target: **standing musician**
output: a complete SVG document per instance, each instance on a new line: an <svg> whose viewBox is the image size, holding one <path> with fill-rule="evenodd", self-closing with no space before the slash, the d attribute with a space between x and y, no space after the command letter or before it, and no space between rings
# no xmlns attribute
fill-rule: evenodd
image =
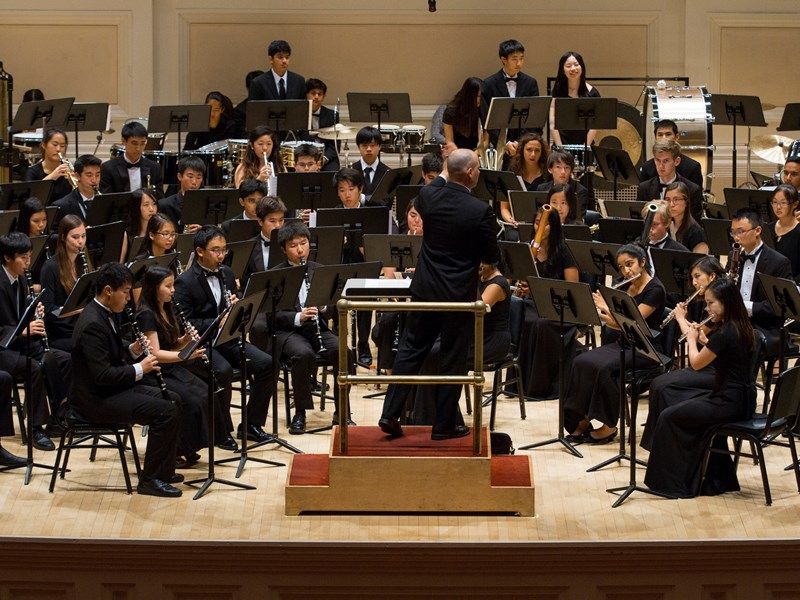
<svg viewBox="0 0 800 600"><path fill-rule="evenodd" d="M100 184L100 192L109 193L134 191L143 187L149 187L154 189L157 197L163 197L163 176L160 166L155 162L143 156L147 144L148 132L144 125L135 120L123 126L121 134L125 149L123 154L109 160L102 164Z"/></svg>
<svg viewBox="0 0 800 600"><path fill-rule="evenodd" d="M479 281L478 268L481 261L495 265L499 259L496 218L491 207L470 194L479 179L479 158L472 150L459 149L449 155L443 175L420 190L417 208L425 223L423 242L411 288L412 299L416 301L454 301L469 302L474 300ZM469 344L472 315L460 312L413 312L408 315L394 366L394 375L416 374L441 333L441 373L447 375L465 374L467 370L465 349ZM461 389L460 385L439 385L436 394L436 416L432 430L432 440L442 440L469 435L469 428L457 424L457 407ZM399 418L403 411L410 390L408 386L392 384L388 389L378 426L392 438L402 435Z"/></svg>
<svg viewBox="0 0 800 600"><path fill-rule="evenodd" d="M69 214L76 215L85 220L88 207L87 203L94 199L100 179L102 161L94 155L82 155L74 162L74 167L77 178L77 187L65 196L60 198L51 204L59 209L51 225L51 232L55 233L62 218Z"/></svg>
<svg viewBox="0 0 800 600"><path fill-rule="evenodd" d="M234 274L229 267L223 265L227 251L226 239L220 228L206 225L194 235L194 245L195 259L191 267L182 273L176 280L176 298L184 309L190 322L202 334L226 307L238 301L234 293L236 289ZM241 424L238 429L238 438L247 435L247 439L258 442L267 441L272 437L263 430L272 392L272 357L248 342L245 349L251 392L247 403L248 431L243 433ZM216 445L224 449L236 450L236 443L229 434L233 429L230 419L231 383L233 376L233 367L242 368L237 340L233 340L223 346L213 349L212 363L218 386L225 388L221 398L227 419L227 423L220 424L219 431L225 436L225 440Z"/></svg>
<svg viewBox="0 0 800 600"><path fill-rule="evenodd" d="M267 49L269 60L270 69L252 80L249 87L249 100L278 100L305 99L305 80L303 76L288 70L291 54L291 48L288 42L284 40L272 40Z"/></svg>
<svg viewBox="0 0 800 600"><path fill-rule="evenodd" d="M448 154L457 148L476 149L480 143L488 146L488 133L484 133L483 140L479 138L481 111L481 89L482 81L476 77L468 77L463 83L461 88L449 102L443 114L443 126L446 150Z"/></svg>
<svg viewBox="0 0 800 600"><path fill-rule="evenodd" d="M770 205L777 220L767 226L773 230L775 242L775 249L788 258L791 264L793 278L800 283L800 226L795 217L794 213L798 206L798 192L794 187L788 184L781 184L774 190Z"/></svg>
<svg viewBox="0 0 800 600"><path fill-rule="evenodd" d="M57 199L66 196L72 189L70 167L62 158L66 156L67 148L67 137L65 131L54 128L44 132L41 144L41 161L28 168L25 177L26 181L46 180L53 181L50 198Z"/></svg>
<svg viewBox="0 0 800 600"><path fill-rule="evenodd" d="M367 126L360 129L356 136L356 143L362 158L349 166L363 174L363 193L368 201L379 181L389 169L380 159L382 139L381 132L375 127ZM380 202L386 199L375 199Z"/></svg>
<svg viewBox="0 0 800 600"><path fill-rule="evenodd" d="M551 179L539 185L536 191L549 191L554 185L571 183L574 188L577 199L577 208L576 217L579 222L585 222L589 225L599 222L600 214L594 211L586 210L592 203L588 189L579 182L572 178L576 160L572 154L561 150L552 150L547 159L547 169Z"/></svg>
<svg viewBox="0 0 800 600"><path fill-rule="evenodd" d="M665 189L664 199L667 203L672 220L670 232L677 241L694 253L709 254L709 247L706 240L705 231L693 217L689 209L689 189L684 183L676 181L668 185Z"/></svg>
<svg viewBox="0 0 800 600"><path fill-rule="evenodd" d="M331 127L338 122L338 114L333 110L322 105L327 93L327 86L321 79L309 78L306 82L306 98L312 102L312 130L316 130ZM322 140L307 132L303 132L298 138L304 140L322 142L325 147L321 159L321 170L333 172L338 171L340 164L335 140ZM297 172L298 155L296 151L295 156L295 167Z"/></svg>
<svg viewBox="0 0 800 600"><path fill-rule="evenodd" d="M681 153L679 162L676 169L678 174L703 189L703 180L701 167L700 163L685 154ZM666 140L678 141L678 126L674 121L667 119L664 119L654 122L654 137L655 141ZM644 181L654 178L658 175L654 159L652 158L643 163L641 170L641 180Z"/></svg>
<svg viewBox="0 0 800 600"><path fill-rule="evenodd" d="M158 210L170 218L179 230L188 233L196 233L200 228L202 224L184 224L182 218L182 212L184 197L187 191L201 189L206 172L206 166L203 160L196 156L187 156L180 159L177 164L177 178L180 189L177 193L158 200Z"/></svg>
<svg viewBox="0 0 800 600"><path fill-rule="evenodd" d="M248 146L243 160L237 167L234 173L234 185L238 188L245 179L253 178L265 183L274 182L278 172L286 172L279 150L278 137L267 127L259 124L248 136ZM273 172L270 163L274 166L275 172ZM277 190L270 190L273 195ZM264 159L266 155L266 163Z"/></svg>
<svg viewBox="0 0 800 600"><path fill-rule="evenodd" d="M667 185L677 181L684 183L689 191L690 212L695 221L700 222L703 215L703 199L701 187L680 175L676 170L681 161L681 147L675 140L657 140L653 145L652 149L657 175L651 179L642 181L639 185L637 193L637 201L646 202L655 199L663 199Z"/></svg>
<svg viewBox="0 0 800 600"><path fill-rule="evenodd" d="M329 330L327 323L334 307L321 308L306 305L306 301L315 270L320 264L312 261L307 262L310 248L310 232L303 223L293 222L281 228L278 234L278 240L288 259L275 268L285 268L306 263L306 279L300 290L293 309L279 311L276 315L276 346L273 353L291 366L295 411L288 432L292 434L301 434L305 432L307 409L314 409L311 393L311 379L316 369L316 359L320 357L338 373L339 365L338 352L339 338ZM334 391L335 410L332 421L333 425L339 425L338 401L339 393L337 384Z"/></svg>
<svg viewBox="0 0 800 600"><path fill-rule="evenodd" d="M596 88L586 82L586 70L583 58L578 52L568 51L561 56L558 67L558 72L553 86L552 93L552 98L599 98L600 94ZM552 102L550 113L550 123L551 139L556 146L571 145L585 145L591 147L598 131L591 129L586 134L583 130L559 131L555 126L555 102Z"/></svg>
<svg viewBox="0 0 800 600"><path fill-rule="evenodd" d="M168 391L169 400L164 398L160 390L142 383L143 377L159 368L157 357L147 354L138 340L125 348L120 335L119 315L129 303L133 280L131 272L120 263L107 263L100 268L96 281L96 295L83 310L75 326L72 355L72 362L85 370L84 376L74 378L69 398L70 405L84 418L96 422L121 422L142 424L149 427L144 463L137 488L139 494L167 497L179 497L183 493L171 484L183 482L183 476L175 474L175 458L180 424L177 394Z"/></svg>

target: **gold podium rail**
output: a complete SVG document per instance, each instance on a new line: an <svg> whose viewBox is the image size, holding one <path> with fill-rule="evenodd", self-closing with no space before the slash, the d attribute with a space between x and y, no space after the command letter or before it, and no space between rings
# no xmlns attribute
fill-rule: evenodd
<svg viewBox="0 0 800 600"><path fill-rule="evenodd" d="M482 422L481 399L484 385L483 364L483 326L486 307L484 301L466 302L396 302L353 300L340 299L337 304L339 319L339 339L346 342L339 344L339 371L337 379L340 393L338 411L340 418L340 453L347 456L348 448L348 419L349 395L348 388L349 384L370 383L426 384L447 384L472 385L474 389L475 407L473 414L473 456L479 456L481 452L481 430ZM348 370L348 324L347 313L351 310L378 310L382 312L470 312L474 314L474 352L473 375L349 375Z"/></svg>

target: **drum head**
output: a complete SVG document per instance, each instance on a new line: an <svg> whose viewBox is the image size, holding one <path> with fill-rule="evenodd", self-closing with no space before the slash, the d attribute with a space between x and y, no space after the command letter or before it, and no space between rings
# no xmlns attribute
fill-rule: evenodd
<svg viewBox="0 0 800 600"><path fill-rule="evenodd" d="M617 127L613 129L598 130L595 139L595 144L616 149L623 149L628 153L634 165L639 168L643 160L642 151L643 134L642 136L642 115L635 107L624 102L618 101L617 106Z"/></svg>

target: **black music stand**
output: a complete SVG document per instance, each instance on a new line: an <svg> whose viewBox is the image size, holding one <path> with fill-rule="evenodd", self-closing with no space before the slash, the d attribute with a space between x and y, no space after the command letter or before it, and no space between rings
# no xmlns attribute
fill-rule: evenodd
<svg viewBox="0 0 800 600"><path fill-rule="evenodd" d="M367 122L375 122L379 131L383 123L412 123L412 116L410 98L408 93L377 92L373 93L355 92L347 92L347 100L350 122L354 123Z"/></svg>
<svg viewBox="0 0 800 600"><path fill-rule="evenodd" d="M231 219L227 223L225 234L226 240L228 243L250 240L258 236L261 230L258 220L248 219Z"/></svg>
<svg viewBox="0 0 800 600"><path fill-rule="evenodd" d="M635 219L642 220L641 211L646 203L642 201L632 201L606 200L604 204L607 216L609 218Z"/></svg>
<svg viewBox="0 0 800 600"><path fill-rule="evenodd" d="M705 205L705 210L706 214L709 219L730 220L730 212L726 204L707 202Z"/></svg>
<svg viewBox="0 0 800 600"><path fill-rule="evenodd" d="M627 151L603 146L594 145L592 148L597 163L605 179L613 182L613 200L617 202L618 196L618 185L620 182L625 184L638 186L640 182L639 172L633 164Z"/></svg>
<svg viewBox="0 0 800 600"><path fill-rule="evenodd" d="M10 130L10 134L36 129L40 127L45 131L49 128L64 128L67 116L74 102L74 97L56 99L27 102L20 104L13 120Z"/></svg>
<svg viewBox="0 0 800 600"><path fill-rule="evenodd" d="M121 192L98 195L97 194L87 206L86 223L88 227L94 227L118 221L127 221L132 192Z"/></svg>
<svg viewBox="0 0 800 600"><path fill-rule="evenodd" d="M333 182L333 178L330 172L302 173L278 173L277 178L280 195L288 210L301 210L305 209L316 210L322 208L334 208L339 202L337 192Z"/></svg>
<svg viewBox="0 0 800 600"><path fill-rule="evenodd" d="M144 252L144 248L147 237L145 236L136 236L131 240L129 240L125 258L125 263L130 263L133 261Z"/></svg>
<svg viewBox="0 0 800 600"><path fill-rule="evenodd" d="M98 271L93 271L80 276L76 282L62 307L54 309L51 314L60 319L71 317L77 312L83 309L94 296L94 282L98 275Z"/></svg>
<svg viewBox="0 0 800 600"><path fill-rule="evenodd" d="M591 229L586 224L563 224L562 229L565 240L577 240L589 242L592 241L592 236Z"/></svg>
<svg viewBox="0 0 800 600"><path fill-rule="evenodd" d="M5 210L18 209L24 201L31 197L37 197L46 207L49 203L52 189L54 182L51 180L36 180L38 181L8 183L0 184L0 209Z"/></svg>
<svg viewBox="0 0 800 600"><path fill-rule="evenodd" d="M564 368L567 358L565 354L566 348L566 325L598 327L600 322L590 289L589 284L527 277L531 295L536 310L540 317L558 323L560 340L561 354L558 371L558 431L556 437L543 441L521 446L519 450L532 449L560 442L574 457L583 458L582 454L567 440L564 431L564 402L566 389Z"/></svg>
<svg viewBox="0 0 800 600"><path fill-rule="evenodd" d="M224 189L202 188L195 190L188 190L184 195L182 214L182 223L187 224L209 224L219 225L224 221L231 219L241 213L242 209L239 203L238 189Z"/></svg>
<svg viewBox="0 0 800 600"><path fill-rule="evenodd" d="M764 290L773 312L780 317L783 324L780 329L780 344L778 358L779 371L782 373L786 368L787 327L793 322L800 321L800 293L794 280L774 277L758 272L756 276Z"/></svg>
<svg viewBox="0 0 800 600"><path fill-rule="evenodd" d="M501 254L502 260L505 265L504 274L509 278L519 281L527 281L527 278L532 276L539 277L538 270L528 244L523 242L515 242L499 241L498 246Z"/></svg>
<svg viewBox="0 0 800 600"><path fill-rule="evenodd" d="M251 131L260 125L270 126L273 131L277 133L288 131L311 130L311 100L248 100L246 110L246 131Z"/></svg>
<svg viewBox="0 0 800 600"><path fill-rule="evenodd" d="M422 236L373 234L364 236L364 250L365 260L372 262L381 262L384 267L393 267L400 273L416 266L417 259L422 246Z"/></svg>
<svg viewBox="0 0 800 600"><path fill-rule="evenodd" d="M732 239L729 232L731 227L731 221L727 219L701 219L701 225L705 232L710 254L721 257L728 255L731 249Z"/></svg>
<svg viewBox="0 0 800 600"><path fill-rule="evenodd" d="M65 127L74 132L75 136L74 142L75 150L75 158L79 158L78 137L79 131L93 131L104 132L107 128L109 113L109 103L76 103L72 104L65 121Z"/></svg>
<svg viewBox="0 0 800 600"><path fill-rule="evenodd" d="M310 227L309 231L311 235L309 255L308 260L314 261L326 265L337 264L341 263L342 254L341 250L343 246L346 228L343 226L321 226L319 227Z"/></svg>
<svg viewBox="0 0 800 600"><path fill-rule="evenodd" d="M145 273L148 268L156 266L162 267L167 269L178 259L178 255L174 253L169 253L157 257L153 256L137 259L127 265L133 276L133 287L136 288L142 287Z"/></svg>
<svg viewBox="0 0 800 600"><path fill-rule="evenodd" d="M776 129L778 131L800 131L800 103L788 103L785 107L780 123Z"/></svg>
<svg viewBox="0 0 800 600"><path fill-rule="evenodd" d="M713 119L713 125L729 125L733 127L732 166L732 187L736 188L737 172L737 126L758 127L765 127L767 124L764 118L760 98L755 96L717 94L711 94L711 105L710 109Z"/></svg>
<svg viewBox="0 0 800 600"><path fill-rule="evenodd" d="M228 254L225 260L225 264L230 267L234 274L235 280L240 281L244 274L256 243L259 240L250 239L236 242L227 243Z"/></svg>
<svg viewBox="0 0 800 600"><path fill-rule="evenodd" d="M87 229L86 249L89 255L93 268L97 269L104 264L112 262L119 262L121 258L124 234L124 223L120 221L110 223L91 227Z"/></svg>
<svg viewBox="0 0 800 600"><path fill-rule="evenodd" d="M517 230L519 238L519 241L524 242L529 244L533 241L535 232L533 223L517 223Z"/></svg>
<svg viewBox="0 0 800 600"><path fill-rule="evenodd" d="M5 210L0 212L0 235L5 235L12 231L16 226L19 214L19 210Z"/></svg>
<svg viewBox="0 0 800 600"><path fill-rule="evenodd" d="M510 191L508 195L512 214L515 220L519 222L533 224L538 211L546 202L548 192L544 191Z"/></svg>
<svg viewBox="0 0 800 600"><path fill-rule="evenodd" d="M603 284L607 275L613 275L618 273L616 261L616 254L621 245L608 243L594 242L585 242L577 240L567 240L566 243L576 262L580 271L590 275L600 277Z"/></svg>
<svg viewBox="0 0 800 600"><path fill-rule="evenodd" d="M251 449L267 443L275 443L295 453L300 453L300 450L278 436L278 396L279 360L280 356L275 353L276 344L276 315L278 310L293 310L299 294L300 286L304 284L305 266L296 266L287 268L275 269L254 273L249 278L245 292L245 297L263 291L263 302L260 311L267 313L268 322L273 353L272 393L272 433L270 439L250 447Z"/></svg>
<svg viewBox="0 0 800 600"><path fill-rule="evenodd" d="M420 180L422 177L421 165L415 165L415 166L390 169L386 171L376 185L368 201L374 205L387 205L386 200L391 197L395 190L400 186L404 186L411 185Z"/></svg>
<svg viewBox="0 0 800 600"><path fill-rule="evenodd" d="M690 273L692 264L707 255L704 254L651 247L650 252L653 268L659 279L663 283L667 293L676 294L683 299L690 295L692 286Z"/></svg>
<svg viewBox="0 0 800 600"><path fill-rule="evenodd" d="M508 129L515 129L517 139L525 129L535 129L542 130L548 118L551 101L551 97L538 97L530 96L513 98L499 97L493 97L490 102L485 119L484 130L500 130L497 145L498 150L505 145Z"/></svg>
<svg viewBox="0 0 800 600"><path fill-rule="evenodd" d="M723 188L724 196L728 211L728 218L732 218L735 213L740 210L746 208L751 209L758 213L761 222L765 225L775 219L772 213L770 204L773 194L773 190L762 190L731 188Z"/></svg>
<svg viewBox="0 0 800 600"><path fill-rule="evenodd" d="M181 261L183 266L184 270L188 268L187 260L194 254L194 238L195 234L183 233L179 233L176 239L175 248L181 259L187 259Z"/></svg>
<svg viewBox="0 0 800 600"><path fill-rule="evenodd" d="M523 188L517 176L511 172L507 171L497 171L485 169L480 169L480 175L477 183L475 187L472 191L473 195L490 203L496 207L500 196L507 200L511 191L522 192Z"/></svg>
<svg viewBox="0 0 800 600"><path fill-rule="evenodd" d="M178 142L178 159L183 155L182 134L190 132L209 132L209 125L211 109L210 105L204 104L189 104L187 105L179 105L151 106L149 110L148 125L148 133L162 133L177 132Z"/></svg>
<svg viewBox="0 0 800 600"><path fill-rule="evenodd" d="M31 244L32 244L30 265L35 265L39 259L46 246L50 236L45 234L37 236L30 237Z"/></svg>
<svg viewBox="0 0 800 600"><path fill-rule="evenodd" d="M423 185L398 185L395 189L396 206L395 211L399 223L406 214L411 200L417 197Z"/></svg>
<svg viewBox="0 0 800 600"><path fill-rule="evenodd" d="M375 207L344 208L324 209L317 211L317 226L343 226L345 230L345 247L351 248L363 245L363 234L386 234L389 228L389 222L390 216L388 207Z"/></svg>
<svg viewBox="0 0 800 600"><path fill-rule="evenodd" d="M643 229L643 219L615 218L601 218L599 221L599 237L604 242L622 245L636 242L640 239Z"/></svg>
<svg viewBox="0 0 800 600"><path fill-rule="evenodd" d="M554 98L555 130L582 130L584 134L584 156L588 156L588 149L587 138L589 129L617 129L617 98L593 98L585 97L583 98Z"/></svg>

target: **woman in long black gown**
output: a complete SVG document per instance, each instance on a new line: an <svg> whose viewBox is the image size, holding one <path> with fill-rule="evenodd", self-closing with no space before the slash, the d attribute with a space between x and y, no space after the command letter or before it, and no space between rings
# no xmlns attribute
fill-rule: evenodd
<svg viewBox="0 0 800 600"><path fill-rule="evenodd" d="M770 203L777 220L769 225L774 234L775 242L775 249L790 260L793 278L800 283L800 225L795 218L794 213L798 206L798 192L792 185L782 184L775 189Z"/></svg>
<svg viewBox="0 0 800 600"><path fill-rule="evenodd" d="M697 370L710 365L716 370L714 384L709 392L665 409L658 418L653 434L651 450L644 482L651 489L674 497L687 498L700 494L711 495L740 489L733 462L729 455L712 453L702 488L700 484L703 457L708 441L715 425L749 418L753 414L755 406L755 388L749 366L754 345L754 333L738 288L727 279L718 279L710 284L705 293L708 313L712 316L712 327L708 329L686 321L685 309L678 307L677 315L678 322L687 332L689 362ZM726 439L715 438L715 447L728 449Z"/></svg>
<svg viewBox="0 0 800 600"><path fill-rule="evenodd" d="M655 378L650 385L648 416L641 439L641 447L650 450L653 432L659 416L666 408L708 392L712 389L715 376L714 369L710 365L698 371L690 367L669 372ZM711 282L725 276L725 271L714 256L706 256L696 261L692 266L690 272L695 290L702 290L688 306L685 302L679 303L686 311L689 321L700 322L705 318L704 290L708 288Z"/></svg>
<svg viewBox="0 0 800 600"><path fill-rule="evenodd" d="M605 342L602 346L577 356L573 363L566 381L566 391L564 403L565 427L574 442L608 443L618 434L616 425L619 418L619 343L610 339L616 337L613 331L619 329L601 295L595 291L593 296L601 319L606 327ZM646 254L639 246L629 244L623 246L617 251L616 258L619 272L625 279L636 278L631 280L626 291L634 300L641 314L651 329L657 329L661 322L665 299L665 289L657 278L651 277L647 269ZM644 356L636 355L637 366L644 368L651 365L652 361ZM625 353L626 364L630 364L633 350L627 349ZM603 423L598 429L592 430L592 419Z"/></svg>

